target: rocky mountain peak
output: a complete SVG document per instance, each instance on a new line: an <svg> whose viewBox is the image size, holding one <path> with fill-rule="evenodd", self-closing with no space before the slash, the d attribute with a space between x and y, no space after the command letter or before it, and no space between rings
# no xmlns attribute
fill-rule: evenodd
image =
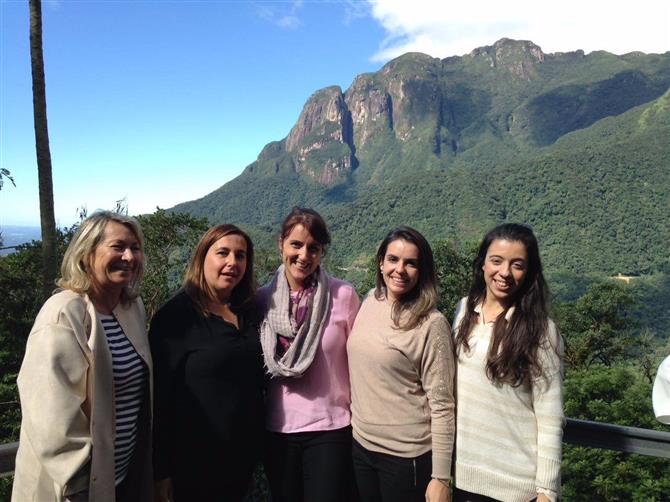
<svg viewBox="0 0 670 502"><path fill-rule="evenodd" d="M341 125L346 109L342 92L339 86L331 86L315 92L308 100L303 109L297 122L291 130L286 141L286 148L288 152L293 152L305 138L311 135L322 135L326 134L326 129L331 129L327 135L338 141L343 141L343 137Z"/></svg>
<svg viewBox="0 0 670 502"><path fill-rule="evenodd" d="M540 47L530 41L522 40L514 40L507 38L502 38L496 42L491 46L480 47L473 50L469 55L474 58L485 58L489 63L492 68L504 68L519 78L526 80L531 80L536 74L536 66L545 62L545 56Z"/></svg>
<svg viewBox="0 0 670 502"><path fill-rule="evenodd" d="M519 149L549 146L569 132L586 128L604 117L618 114L655 98L667 90L670 62L663 58L656 73L630 69L636 65L648 64L644 55L615 56L608 53L593 53L585 58L583 51L545 55L534 42L506 38L462 56L442 60L420 53L408 53L388 62L378 71L357 76L345 93L338 85L316 91L306 102L297 122L284 139L268 144L247 171L251 175L261 177L300 175L295 178L330 187L361 183L379 184L412 171L440 171L475 162L485 165L494 165L517 156ZM597 79L588 73L590 67L596 72Z"/></svg>
<svg viewBox="0 0 670 502"><path fill-rule="evenodd" d="M321 184L331 184L338 178L356 165L353 148L351 117L344 100L344 96L339 86L331 86L318 91L309 98L303 109L297 122L290 132L285 143L286 152L292 156L296 172L302 172Z"/></svg>

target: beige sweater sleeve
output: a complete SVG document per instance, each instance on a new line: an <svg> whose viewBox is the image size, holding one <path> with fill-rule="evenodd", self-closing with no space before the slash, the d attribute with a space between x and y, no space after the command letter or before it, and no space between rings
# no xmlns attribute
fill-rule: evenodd
<svg viewBox="0 0 670 502"><path fill-rule="evenodd" d="M57 323L49 323L32 332L28 339L25 355L17 381L21 400L22 418L22 440L26 439L38 460L54 482L63 487L69 483L90 458L92 445L88 419L83 410L87 397L87 376L89 365L72 327ZM89 483L86 478L84 487Z"/></svg>
<svg viewBox="0 0 670 502"><path fill-rule="evenodd" d="M428 402L431 414L432 460L432 477L440 479L451 479L451 464L455 433L455 414L454 381L455 366L453 344L449 326L445 318L441 315L433 318L428 328L421 364L421 380Z"/></svg>

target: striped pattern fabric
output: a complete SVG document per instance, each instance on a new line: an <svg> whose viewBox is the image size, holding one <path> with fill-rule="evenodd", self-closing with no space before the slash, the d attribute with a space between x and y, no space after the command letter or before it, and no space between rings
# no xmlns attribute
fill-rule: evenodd
<svg viewBox="0 0 670 502"><path fill-rule="evenodd" d="M100 314L100 318L105 332L109 348L112 356L114 385L115 419L115 481L116 485L122 482L127 473L136 441L138 419L140 411L148 373L146 365L128 339L114 316Z"/></svg>
<svg viewBox="0 0 670 502"><path fill-rule="evenodd" d="M560 472L563 417L561 359L554 347L558 346L558 353L562 352L560 336L550 320L546 338L538 353L547 378L534 381L531 388L492 384L486 375L485 368L494 323L476 325L469 336L470 352L462 351L458 359L457 390L457 428L455 482L458 488L508 502L526 502L542 492L552 501L557 500L560 487ZM461 301L454 325L456 333L463 315L465 304Z"/></svg>

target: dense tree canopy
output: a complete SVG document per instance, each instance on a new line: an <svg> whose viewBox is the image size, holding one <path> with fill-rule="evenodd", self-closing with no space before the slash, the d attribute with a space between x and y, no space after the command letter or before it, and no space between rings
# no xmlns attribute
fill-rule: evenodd
<svg viewBox="0 0 670 502"><path fill-rule="evenodd" d="M631 426L670 430L655 422L650 403L651 383L657 365L670 348L669 342L646 326L647 315L640 305L664 296L668 278L660 274L630 285L593 275L574 282L572 273L549 277L559 294L554 306L554 317L566 341L566 416ZM15 382L29 330L40 305L40 243L21 245L15 253L0 258L0 289L5 293L0 308L0 442L17 441L20 418ZM594 500L661 500L670 488L670 477L665 460L566 445L563 466L564 500L579 501L587 494ZM146 272L142 293L150 316L180 285L190 253L207 226L206 220L160 211L139 217L146 237ZM440 288L440 310L451 320L456 302L468 292L475 246L451 241L437 241L432 244ZM361 295L373 287L377 265L373 256L368 256L362 265L344 266L338 252L329 251L323 264L332 275L351 278ZM256 248L255 270L258 283L265 284L280 262L278 249L269 240ZM59 233L59 260L75 228ZM263 478L259 473L253 500L264 500ZM0 500L8 499L11 480L0 480Z"/></svg>

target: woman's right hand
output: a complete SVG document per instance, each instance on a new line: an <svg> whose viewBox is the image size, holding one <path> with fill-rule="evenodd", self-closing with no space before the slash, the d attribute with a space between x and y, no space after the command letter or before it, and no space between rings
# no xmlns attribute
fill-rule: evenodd
<svg viewBox="0 0 670 502"><path fill-rule="evenodd" d="M174 502L173 493L173 487L171 478L166 478L154 482L154 502Z"/></svg>
<svg viewBox="0 0 670 502"><path fill-rule="evenodd" d="M444 480L433 478L429 483L425 495L426 502L451 502L451 492L450 483L448 480Z"/></svg>

